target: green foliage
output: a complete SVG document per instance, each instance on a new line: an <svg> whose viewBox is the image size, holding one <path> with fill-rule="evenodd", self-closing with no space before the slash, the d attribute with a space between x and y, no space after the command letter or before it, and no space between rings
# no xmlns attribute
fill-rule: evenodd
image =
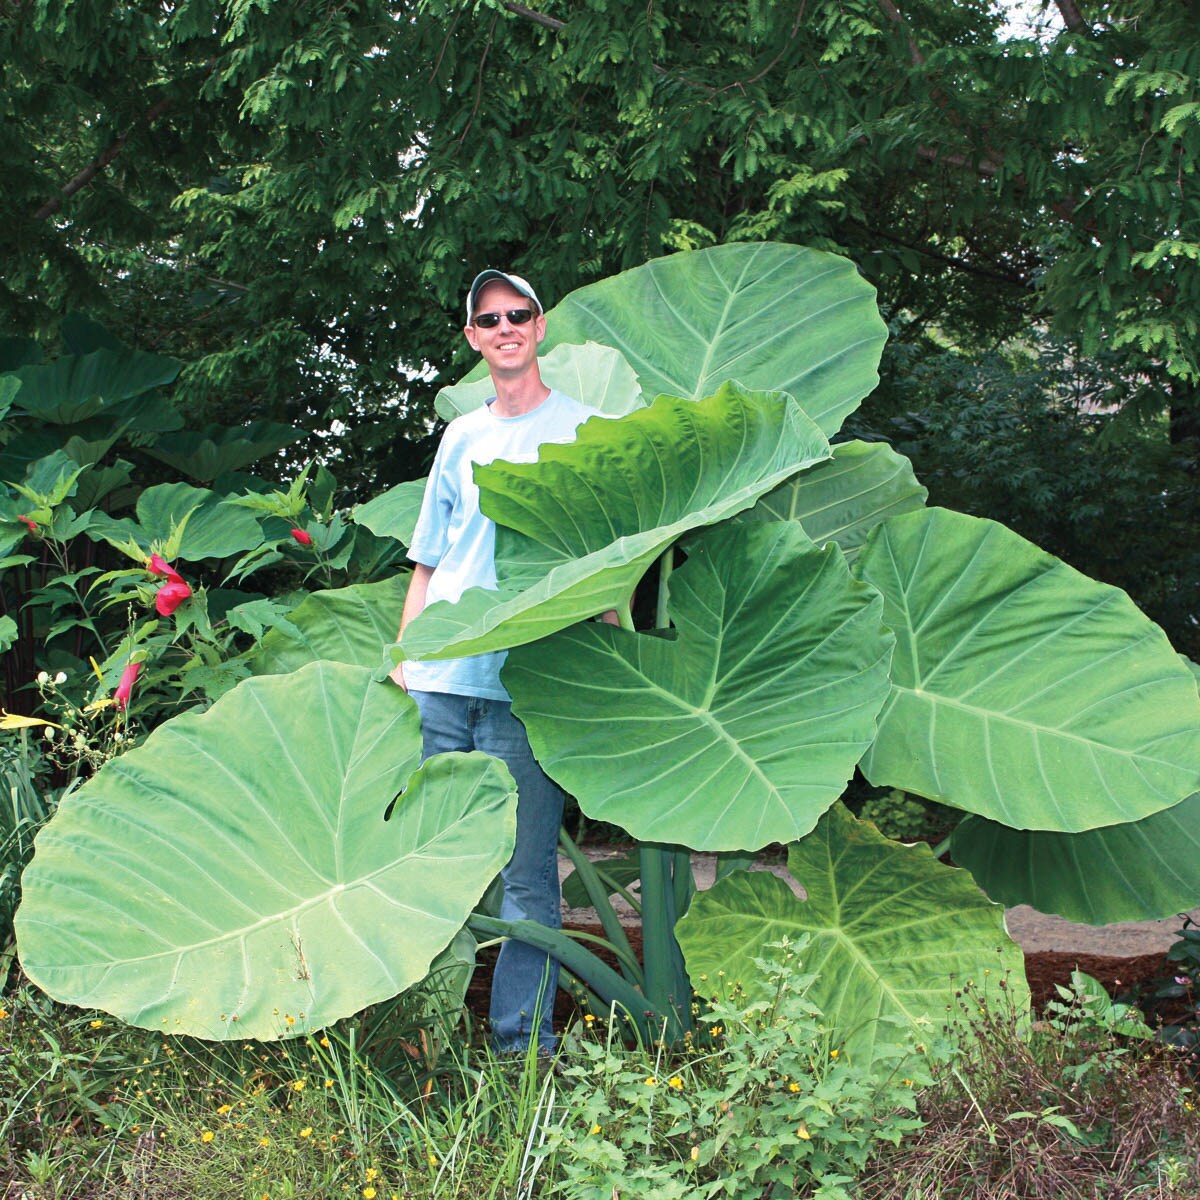
<svg viewBox="0 0 1200 1200"><path fill-rule="evenodd" d="M60 694L73 738L87 723L96 725L100 744L113 733L112 713L98 715L96 708L134 665L142 672L117 722L138 731L189 705L210 703L251 672L249 658L264 631L287 622L288 611L303 597L291 589L315 575L328 584L380 575L398 558L400 548L348 523L334 504L335 482L325 469L304 468L283 491L247 475L223 473L211 488L155 481L155 458L181 463L192 453L201 457L190 468L200 476L259 459L298 437L298 431L259 422L191 435L170 433L183 421L168 388L180 370L179 361L126 349L92 322L70 321L68 352L46 363L35 343L11 343L16 370L1 375L11 406L0 422L0 456L11 490L0 496L0 545L10 551L0 562L0 592L11 615L2 619L8 706L26 706L16 693L40 675L68 674L69 682ZM257 574L284 594L274 597L224 586Z"/></svg>
<svg viewBox="0 0 1200 1200"><path fill-rule="evenodd" d="M881 1143L897 1144L920 1123L915 1116L917 1091L931 1081L931 1063L949 1057L945 1048L915 1050L911 1032L895 1030L895 1044L878 1050L870 1065L852 1062L838 1046L810 992L816 975L804 972L808 942L774 942L756 962L753 988L728 988L703 1015L697 1037L679 1053L652 1046L627 1051L610 1029L570 1041L565 1051L566 1120L552 1135L563 1180L559 1190L581 1200L608 1200L618 1178L622 1197L741 1197L768 1188L833 1200L850 1200L855 1179Z"/></svg>
<svg viewBox="0 0 1200 1200"><path fill-rule="evenodd" d="M678 3L666 11L629 4L459 7L437 0L399 20L377 0L312 21L270 3L125 9L56 0L0 23L5 102L1 315L24 333L53 326L80 302L189 363L184 382L196 427L255 407L265 418L317 430L350 417L344 452L374 487L420 474L420 456L396 445L396 429L423 434L429 399L461 362L461 297L476 268L495 261L527 271L550 298L664 253L738 241L795 241L846 252L880 289L886 308L971 345L1023 329L1038 309L1090 350L1119 345L1130 378L1144 370L1171 384L1196 372L1196 200L1187 182L1200 136L1193 12L1185 0L1103 0L1070 22L1045 20L1042 36L1002 39L1003 16L992 4L918 0L903 6L818 0L799 11L757 3ZM1195 403L1185 386L1153 400L1154 409Z"/></svg>
<svg viewBox="0 0 1200 1200"><path fill-rule="evenodd" d="M503 763L480 754L440 755L420 765L419 716L414 702L390 683L372 684L367 669L319 661L293 673L244 681L207 711L174 719L83 787L39 839L39 854L24 875L24 897L17 921L22 966L28 976L55 996L118 1013L127 1021L167 1033L189 1032L212 1038L282 1038L320 1027L422 980L435 956L451 942L490 880L511 855L515 824L515 788ZM389 924L400 913L417 913L399 944ZM76 864L86 860L98 871L90 883ZM95 903L80 906L79 890L90 891Z"/></svg>
<svg viewBox="0 0 1200 1200"><path fill-rule="evenodd" d="M868 798L855 814L861 819L869 822L883 835L894 840L908 842L922 839L940 828L945 815L952 811L897 789L892 789L881 795Z"/></svg>
<svg viewBox="0 0 1200 1200"><path fill-rule="evenodd" d="M22 873L32 856L34 837L56 809L58 799L57 790L51 788L43 759L31 737L29 729L15 734L5 734L0 742L0 985L7 980L15 955L13 919L20 901Z"/></svg>
<svg viewBox="0 0 1200 1200"><path fill-rule="evenodd" d="M855 428L864 436L886 436L910 459L935 504L1000 521L1089 576L1122 588L1167 632L1177 649L1200 658L1200 644L1192 617L1200 601L1200 554L1194 534L1200 515L1188 450L1161 419L1138 424L1121 403L1151 409L1165 397L1153 379L1123 373L1123 363L1109 355L1081 359L1068 345L1035 327L1000 351L976 354L941 349L930 355L910 346L897 347L880 388Z"/></svg>
<svg viewBox="0 0 1200 1200"><path fill-rule="evenodd" d="M864 1066L890 1037L890 1023L903 1021L920 1029L952 1007L964 983L1009 977L1009 994L1018 1006L1027 1001L1020 950L1004 936L1003 911L984 896L967 873L938 864L926 845L900 846L855 819L839 803L824 815L813 833L790 847L787 872L805 892L801 901L788 883L765 871L734 871L695 898L676 930L694 988L706 998L734 982L756 999L754 961L778 938L811 938L805 961L815 977L809 988L809 999L822 1009L842 1050Z"/></svg>
<svg viewBox="0 0 1200 1200"><path fill-rule="evenodd" d="M456 605L433 605L408 626L394 656L455 656L467 650L515 648L533 745L569 784L573 762L604 770L635 741L645 761L600 777L623 788L621 820L662 841L637 847L645 949L639 964L606 918L619 960L616 970L560 931L475 914L468 923L476 935L514 937L553 954L585 988L645 1034L658 1025L676 1039L693 1027L681 940L693 980L756 950L781 932L811 934L821 970L814 994L845 1050L864 1067L888 1046L880 1016L920 1026L941 1015L960 982L1011 969L1015 1006L1026 1003L1017 950L1005 936L1000 913L962 872L937 865L927 847L901 848L850 817L834 800L860 752L867 777L1004 821L1079 832L1168 809L1194 790L1200 701L1192 674L1154 627L1113 589L1094 584L996 524L920 507L921 489L894 457L862 451L867 483L832 469L770 519L702 533L752 506L766 494L829 457L828 442L804 409L835 423L873 377L878 328L862 321L863 283L828 257L789 247L718 247L638 269L563 303L563 312L594 302L645 384L679 374L677 342L662 345L663 365L646 367L655 322L620 309L654 280L664 300L693 319L697 343L747 379L801 381L804 401L724 382L704 398L662 396L649 407L584 424L575 444L544 446L538 462L478 468L483 510L497 520L497 589L473 589ZM345 849L389 855L395 848L363 826L343 831L320 815L336 805L347 746L360 734L366 763L379 754L376 723L355 721L387 704L365 669L322 664L238 685L209 715L173 722L96 779L74 830L61 813L42 840L100 834L87 823L110 806L109 788L145 811L131 763L142 762L168 798L159 804L187 861L157 866L155 911L169 905L192 991L216 973L191 914L208 883L189 867L212 853L227 820L254 849L262 887L214 914L231 948L251 928L276 941L262 951L283 979L232 977L240 1010L278 1027L278 1012L318 1010L296 986L293 901L310 902L315 925L308 970L323 983L336 976L337 1013L377 997L388 981L371 969L342 971L336 937L374 947L384 907L338 908L313 863ZM556 641L528 642L615 605L626 629L599 634L618 681L569 722L537 707L535 676L552 677ZM407 938L422 951L403 958L398 987L452 939L504 849L469 874L445 869L417 895L403 892ZM809 893L802 903L783 882L737 869L769 837L761 802L742 803L742 782L769 780L789 838L819 823L789 849L789 868ZM847 304L845 321L822 315L820 344L776 338L780 299L823 274L841 281L826 308ZM31 923L39 976L65 987L73 971L105 973ZM695 899L688 850L715 826L729 855L713 891ZM850 575L837 547L816 551L800 528L830 512L855 541L872 525ZM380 813L405 780L392 757L377 775L352 773L355 797ZM64 851L32 868L54 930L71 930L53 898L75 859ZM627 597L661 553L654 628L636 629ZM98 911L85 940L93 945L127 942L126 907ZM298 806L305 843L297 848L273 829ZM176 1028L214 1030L183 1005L169 1012ZM874 731L875 688L885 667L891 692ZM725 755L704 773L693 762L715 740ZM424 805L428 837L455 814ZM291 512L292 495L281 492L251 505ZM226 779L254 803L230 812ZM604 900L604 885L577 864L590 897ZM684 385L711 379L709 365L692 363ZM231 1011L231 999L206 995L214 1013ZM310 713L322 716L322 737L312 738ZM281 899L272 879L298 884ZM690 556L673 583L674 554ZM410 815L413 786L395 810ZM580 787L584 811L601 802Z"/></svg>

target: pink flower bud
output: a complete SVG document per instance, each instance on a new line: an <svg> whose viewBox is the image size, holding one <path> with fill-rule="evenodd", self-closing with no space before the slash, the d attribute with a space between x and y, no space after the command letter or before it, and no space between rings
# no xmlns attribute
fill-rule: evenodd
<svg viewBox="0 0 1200 1200"><path fill-rule="evenodd" d="M306 531L299 528L292 528L291 534L295 541L301 545L307 547L313 545L313 537Z"/></svg>
<svg viewBox="0 0 1200 1200"><path fill-rule="evenodd" d="M182 578L158 553L151 555L147 568L154 575L168 579L171 583L180 584L184 582Z"/></svg>
<svg viewBox="0 0 1200 1200"><path fill-rule="evenodd" d="M178 608L180 604L192 595L192 590L188 584L181 579L177 579L162 585L156 594L155 607L159 614L163 616L169 616Z"/></svg>
<svg viewBox="0 0 1200 1200"><path fill-rule="evenodd" d="M116 709L123 710L127 708L133 685L139 675L142 665L141 663L130 663L125 668L113 696Z"/></svg>

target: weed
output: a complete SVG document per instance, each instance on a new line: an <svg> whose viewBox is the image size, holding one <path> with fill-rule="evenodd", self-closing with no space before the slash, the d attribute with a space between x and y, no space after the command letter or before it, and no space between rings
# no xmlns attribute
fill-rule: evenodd
<svg viewBox="0 0 1200 1200"><path fill-rule="evenodd" d="M933 1085L920 1097L919 1112L925 1124L904 1143L880 1155L859 1185L860 1200L1131 1200L1135 1197L1181 1200L1195 1196L1200 1185L1200 1122L1179 1054L1156 1042L1137 1014L1098 996L1095 982L1077 976L1073 988L1047 1007L1046 1019L1030 1025L1022 1013L1006 1003L972 1003L971 1037L955 1061L937 1065Z"/></svg>

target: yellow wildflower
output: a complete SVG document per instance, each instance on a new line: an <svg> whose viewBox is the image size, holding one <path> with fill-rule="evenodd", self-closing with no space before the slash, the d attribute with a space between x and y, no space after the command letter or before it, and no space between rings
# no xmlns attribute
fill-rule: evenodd
<svg viewBox="0 0 1200 1200"><path fill-rule="evenodd" d="M219 1106L216 1110L219 1115L224 1115L230 1113L233 1105L226 1103Z"/></svg>
<svg viewBox="0 0 1200 1200"><path fill-rule="evenodd" d="M431 1154L428 1157L429 1164L432 1166L437 1166L439 1161L435 1155Z"/></svg>
<svg viewBox="0 0 1200 1200"><path fill-rule="evenodd" d="M374 1200L377 1194L376 1190L373 1186L367 1185L362 1190L362 1196L367 1200Z"/></svg>
<svg viewBox="0 0 1200 1200"><path fill-rule="evenodd" d="M796 1131L796 1136L804 1140L811 1140L811 1135L807 1129L806 1125L802 1122Z"/></svg>
<svg viewBox="0 0 1200 1200"><path fill-rule="evenodd" d="M295 1018L289 1014L285 1014L285 1021L287 1025L291 1026L295 1024Z"/></svg>
<svg viewBox="0 0 1200 1200"><path fill-rule="evenodd" d="M693 1162L697 1161L699 1157L699 1147L694 1145L693 1145L690 1152L690 1157Z"/></svg>
<svg viewBox="0 0 1200 1200"><path fill-rule="evenodd" d="M330 1041L327 1036L323 1036L319 1039L319 1043L322 1047L327 1048L331 1045Z"/></svg>
<svg viewBox="0 0 1200 1200"><path fill-rule="evenodd" d="M644 1081L645 1086L652 1087L657 1086L657 1081L656 1077L652 1076L648 1076Z"/></svg>
<svg viewBox="0 0 1200 1200"><path fill-rule="evenodd" d="M793 1082L788 1085L789 1092L794 1093L798 1093L801 1089L799 1083Z"/></svg>
<svg viewBox="0 0 1200 1200"><path fill-rule="evenodd" d="M10 1015L7 1009L0 1005L0 1020L7 1019Z"/></svg>
<svg viewBox="0 0 1200 1200"><path fill-rule="evenodd" d="M295 1092L302 1092L306 1086L306 1082L303 1080L294 1080L290 1086Z"/></svg>
<svg viewBox="0 0 1200 1200"><path fill-rule="evenodd" d="M89 1023L91 1028L101 1028L103 1025L103 1021L100 1019L94 1019Z"/></svg>
<svg viewBox="0 0 1200 1200"><path fill-rule="evenodd" d="M269 1146L270 1142L269 1137L264 1135L258 1140L258 1144L263 1147Z"/></svg>
<svg viewBox="0 0 1200 1200"><path fill-rule="evenodd" d="M598 1135L601 1131L601 1126L598 1124L594 1124L590 1130L590 1135Z"/></svg>
<svg viewBox="0 0 1200 1200"><path fill-rule="evenodd" d="M830 1053L831 1058L835 1059L838 1058L839 1054L840 1053L838 1049L833 1049Z"/></svg>
<svg viewBox="0 0 1200 1200"><path fill-rule="evenodd" d="M585 1023L589 1024L594 1023L595 1019L594 1014L589 1013L584 1016Z"/></svg>
<svg viewBox="0 0 1200 1200"><path fill-rule="evenodd" d="M215 1134L210 1130L204 1130L200 1135L200 1140L204 1143L209 1143L214 1140Z"/></svg>
<svg viewBox="0 0 1200 1200"><path fill-rule="evenodd" d="M676 1075L671 1077L668 1082L668 1086L675 1089L680 1090L683 1088L683 1083L682 1078Z"/></svg>
<svg viewBox="0 0 1200 1200"><path fill-rule="evenodd" d="M299 1131L299 1136L302 1138L307 1138L311 1137L313 1130L311 1126L306 1126Z"/></svg>

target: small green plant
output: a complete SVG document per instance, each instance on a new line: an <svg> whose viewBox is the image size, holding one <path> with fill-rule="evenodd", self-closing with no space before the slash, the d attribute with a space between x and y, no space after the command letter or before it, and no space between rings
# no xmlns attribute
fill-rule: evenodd
<svg viewBox="0 0 1200 1200"><path fill-rule="evenodd" d="M562 1074L571 1085L563 1098L569 1117L549 1140L558 1153L561 1193L577 1200L610 1200L619 1179L621 1197L757 1196L766 1187L780 1195L803 1194L830 1200L850 1200L850 1186L880 1142L895 1144L920 1126L915 1097L931 1079L931 1063L950 1060L949 1042L940 1042L936 1052L914 1042L911 1030L897 1028L894 1046L877 1046L872 1061L860 1064L847 1054L806 994L814 976L801 973L801 958L808 939L772 944L773 958L755 961L770 987L767 998L749 1003L740 984L732 984L698 1020L696 1033L686 1038L684 1048L667 1049L662 1042L627 1049L611 1026L591 1018L567 1045Z"/></svg>
<svg viewBox="0 0 1200 1200"><path fill-rule="evenodd" d="M901 842L911 842L942 834L953 824L953 818L946 807L899 789L891 789L882 795L871 798L864 802L858 816L864 820L868 820L885 836Z"/></svg>
<svg viewBox="0 0 1200 1200"><path fill-rule="evenodd" d="M0 734L0 981L5 981L10 973L15 953L13 919L20 900L22 871L32 856L34 836L56 808L59 791L51 787L47 760L39 748L33 729L25 728Z"/></svg>

